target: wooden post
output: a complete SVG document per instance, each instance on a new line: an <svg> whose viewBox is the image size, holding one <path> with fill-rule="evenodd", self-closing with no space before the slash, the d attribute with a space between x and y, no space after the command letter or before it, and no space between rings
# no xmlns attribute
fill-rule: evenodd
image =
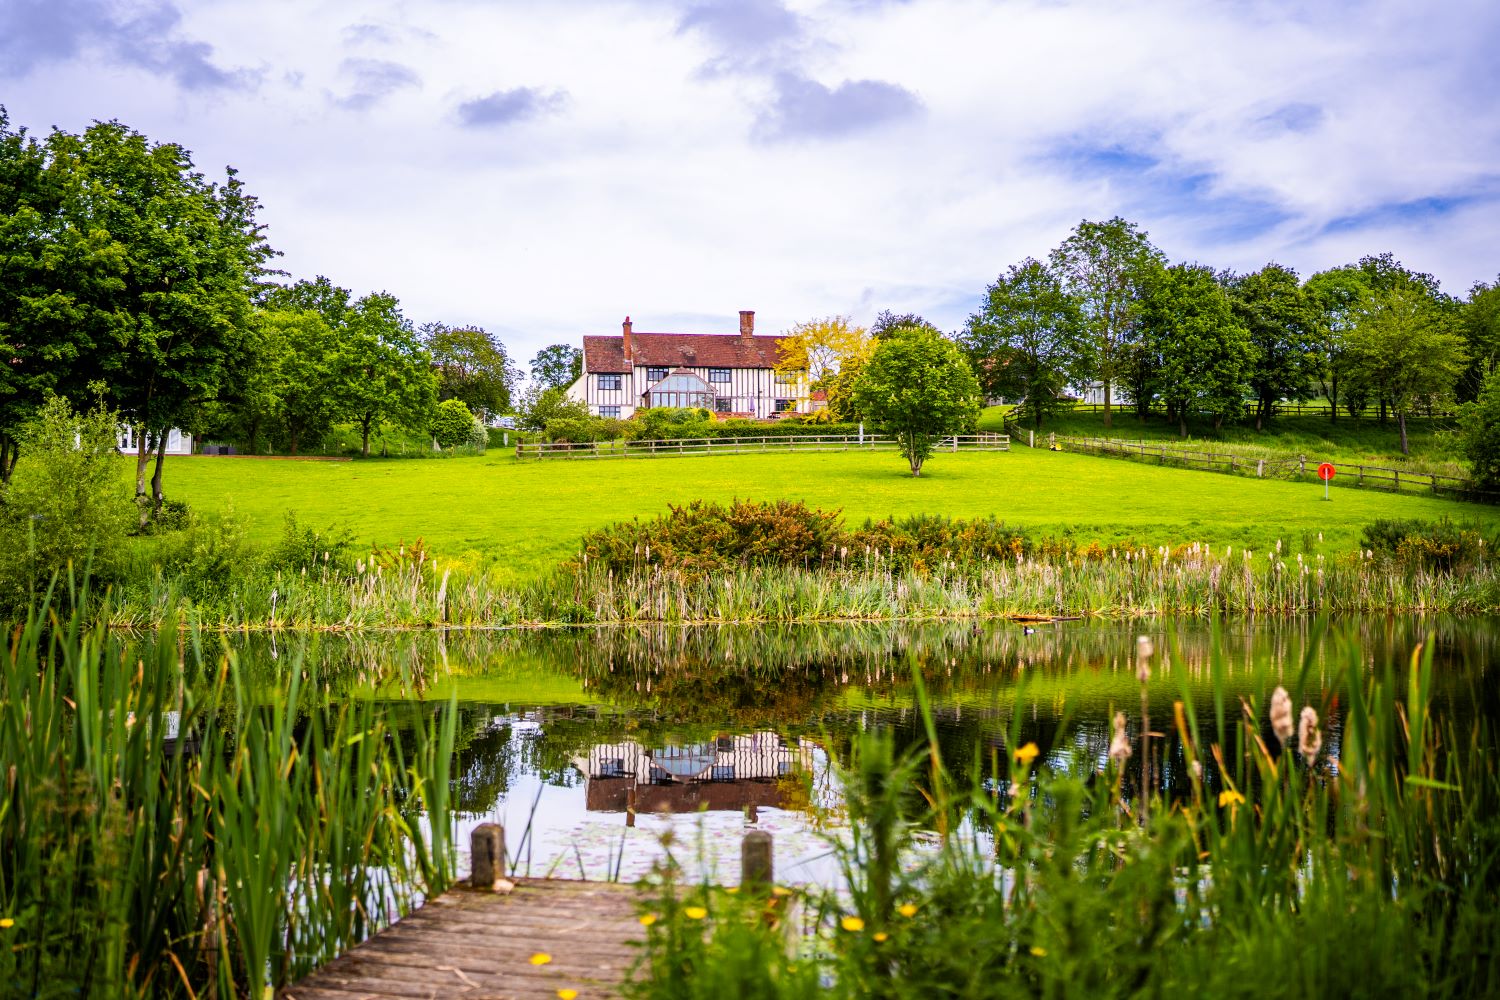
<svg viewBox="0 0 1500 1000"><path fill-rule="evenodd" d="M1400 486L1399 473L1399 469L1393 469L1394 492L1399 492Z"/></svg>
<svg viewBox="0 0 1500 1000"><path fill-rule="evenodd" d="M752 830L745 834L742 845L741 885L743 889L768 893L774 881L773 858L773 841L770 833L763 830Z"/></svg>
<svg viewBox="0 0 1500 1000"><path fill-rule="evenodd" d="M1257 460L1257 478L1264 478L1264 469L1265 463L1264 459Z"/></svg>
<svg viewBox="0 0 1500 1000"><path fill-rule="evenodd" d="M492 890L496 882L505 876L506 853L503 826L495 823L483 823L474 828L471 835L471 887L477 890Z"/></svg>
<svg viewBox="0 0 1500 1000"><path fill-rule="evenodd" d="M637 789L633 786L627 789L626 798L626 810L625 823L626 827L635 827L636 821Z"/></svg>
<svg viewBox="0 0 1500 1000"><path fill-rule="evenodd" d="M1304 454L1299 457L1299 479L1305 478L1306 466L1306 458Z"/></svg>

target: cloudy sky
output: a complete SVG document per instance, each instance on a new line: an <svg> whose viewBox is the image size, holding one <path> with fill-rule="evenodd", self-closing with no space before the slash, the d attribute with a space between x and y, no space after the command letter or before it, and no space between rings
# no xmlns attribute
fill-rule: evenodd
<svg viewBox="0 0 1500 1000"><path fill-rule="evenodd" d="M947 330L959 327L997 272L1029 255L1043 257L1081 218L1129 217L1170 257L1248 271L1274 259L1305 274L1387 249L1457 293L1500 272L1500 5L1490 0L1325 0L1305 3L1232 0L373 0L0 0L0 98L17 126L79 130L95 119L117 119L153 138L185 145L211 177L231 163L258 197L282 266L299 278L322 274L356 291L391 290L414 320L484 324L524 360L545 344L613 330L627 313L641 330L734 332L737 309L755 309L761 333L837 312L867 323L879 309L920 312Z"/></svg>

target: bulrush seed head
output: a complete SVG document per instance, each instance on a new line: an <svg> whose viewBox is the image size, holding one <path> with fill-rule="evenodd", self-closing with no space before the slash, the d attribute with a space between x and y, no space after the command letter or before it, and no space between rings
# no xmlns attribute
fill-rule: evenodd
<svg viewBox="0 0 1500 1000"><path fill-rule="evenodd" d="M1272 728L1279 742L1284 746L1288 744L1294 731L1293 710L1291 699L1283 687L1279 686L1272 693L1269 718Z"/></svg>
<svg viewBox="0 0 1500 1000"><path fill-rule="evenodd" d="M1299 749L1306 764L1311 766L1316 759L1321 749L1322 743L1318 713L1309 705L1303 709L1301 713L1298 728Z"/></svg>
<svg viewBox="0 0 1500 1000"><path fill-rule="evenodd" d="M1126 733L1126 717L1124 712L1116 712L1113 723L1113 735L1109 750L1109 759L1117 764L1123 764L1132 754L1132 748Z"/></svg>

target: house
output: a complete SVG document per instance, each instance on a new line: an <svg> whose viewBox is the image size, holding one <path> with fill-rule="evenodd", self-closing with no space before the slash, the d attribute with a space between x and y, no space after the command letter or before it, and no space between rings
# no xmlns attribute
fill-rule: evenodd
<svg viewBox="0 0 1500 1000"><path fill-rule="evenodd" d="M193 437L176 428L172 428L167 435L165 455L193 455ZM118 449L123 454L132 455L137 454L137 442L134 428L129 425L121 425L118 437ZM148 449L154 453L155 443L154 438L148 437Z"/></svg>
<svg viewBox="0 0 1500 1000"><path fill-rule="evenodd" d="M701 407L722 415L764 419L791 412L811 413L812 405L805 377L779 374L774 370L780 357L780 337L754 334L754 311L740 311L739 334L731 335L635 332L629 317L624 320L620 336L584 336L583 341L583 374L568 390L569 397L585 402L593 416L629 418L642 409L653 407Z"/></svg>
<svg viewBox="0 0 1500 1000"><path fill-rule="evenodd" d="M707 743L649 748L633 741L591 747L587 757L576 757L572 763L585 777L585 808L591 811L619 812L631 807L641 812L663 811L689 813L704 810L739 810L749 807L784 807L787 788L782 779L814 769L816 745L807 739L787 739L769 731L747 734L722 735Z"/></svg>

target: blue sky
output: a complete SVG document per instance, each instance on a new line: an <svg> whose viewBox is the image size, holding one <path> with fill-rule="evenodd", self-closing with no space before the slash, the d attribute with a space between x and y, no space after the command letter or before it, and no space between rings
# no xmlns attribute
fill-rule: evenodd
<svg viewBox="0 0 1500 1000"><path fill-rule="evenodd" d="M1386 250L1459 293L1500 270L1500 5L1472 0L1389 2L824 0L9 0L0 5L0 99L16 123L38 131L115 117L155 139L181 142L212 177L231 163L263 203L262 219L289 272L397 294L414 320L484 324L524 360L545 344L613 330L628 313L638 329L734 332L739 309L756 309L761 332L840 312L867 323L879 309L921 312L946 329L958 328L998 272L1027 256L1043 257L1081 219L1122 215L1141 225L1168 257L1249 271L1273 259L1305 274Z"/></svg>

